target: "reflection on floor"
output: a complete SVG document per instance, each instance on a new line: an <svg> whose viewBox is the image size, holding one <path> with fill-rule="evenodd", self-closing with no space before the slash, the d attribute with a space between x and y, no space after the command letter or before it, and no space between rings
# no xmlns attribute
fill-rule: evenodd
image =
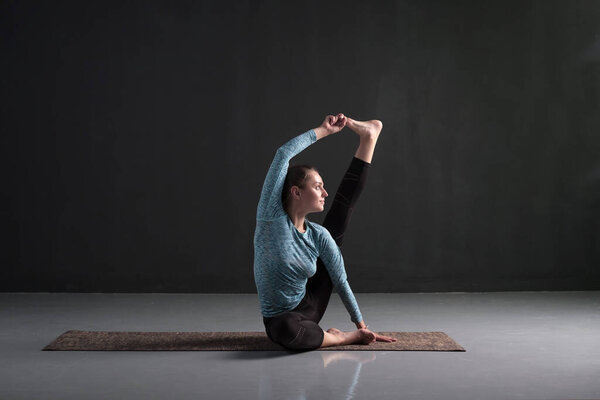
<svg viewBox="0 0 600 400"><path fill-rule="evenodd" d="M357 294L359 304L369 326L384 331L444 331L465 348L467 352L310 352L295 354L284 352L42 352L44 346L65 330L196 331L253 331L262 329L255 295L101 294L0 294L0 399L105 399L109 398L144 399L161 398L192 399L397 399L542 399L600 399L600 292L516 292L511 293L401 294ZM335 296L321 326L351 330L352 326L338 298Z"/></svg>
<svg viewBox="0 0 600 400"><path fill-rule="evenodd" d="M293 394L285 380L278 379L278 373L268 370L269 364L263 364L264 369L260 372L260 379L257 397L261 399L272 399L281 398L282 393L286 398L301 399L312 399L321 398L323 388L329 388L334 381L337 389L334 393L328 393L325 398L342 399L349 399L354 397L356 393L356 388L359 381L362 365L376 360L376 352L318 352L319 358L313 357L309 361L312 365L302 367L303 380L305 384L293 388Z"/></svg>

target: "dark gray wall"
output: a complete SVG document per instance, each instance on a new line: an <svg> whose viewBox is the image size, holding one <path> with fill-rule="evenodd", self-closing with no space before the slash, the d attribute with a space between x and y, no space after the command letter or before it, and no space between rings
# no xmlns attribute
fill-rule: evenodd
<svg viewBox="0 0 600 400"><path fill-rule="evenodd" d="M600 289L600 114L600 1L421 1L320 3L322 2L240 1L132 2L39 2L5 1L1 3L2 161L0 291L253 292L252 263L255 210L264 176L277 147L292 137L319 124L325 114L341 112L358 119L379 118L385 125L373 162L370 180L355 215L343 249L351 284L356 291L438 291ZM330 193L334 190L358 143L353 133L347 130L313 145L294 161L318 165Z"/></svg>

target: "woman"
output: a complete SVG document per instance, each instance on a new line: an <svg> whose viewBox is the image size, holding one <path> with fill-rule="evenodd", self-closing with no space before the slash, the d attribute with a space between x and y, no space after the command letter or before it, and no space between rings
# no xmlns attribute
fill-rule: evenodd
<svg viewBox="0 0 600 400"><path fill-rule="evenodd" d="M378 136L382 128L381 121L355 121L340 113L336 116L328 115L320 126L304 133L289 141L278 149L266 177L257 210L257 222L254 240L254 274L267 335L273 341L291 350L310 350L322 347L350 344L367 344L377 341L391 342L396 339L379 335L368 330L347 280L342 256L339 248L353 208L364 186ZM360 136L360 144L344 177L322 226L307 220L306 214L324 211L325 199L328 195L318 171L312 167L304 165L287 168L290 159L319 139L338 132L347 126ZM332 328L325 332L318 325L326 309L333 287L335 287L357 328L355 331L345 332Z"/></svg>

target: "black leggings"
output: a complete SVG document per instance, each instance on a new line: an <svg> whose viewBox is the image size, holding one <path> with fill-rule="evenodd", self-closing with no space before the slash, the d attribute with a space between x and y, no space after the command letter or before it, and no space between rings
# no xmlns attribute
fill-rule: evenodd
<svg viewBox="0 0 600 400"><path fill-rule="evenodd" d="M322 260L317 258L317 270L314 276L308 279L306 289L306 294L297 307L290 311L269 318L263 317L267 335L272 341L292 350L312 350L320 347L323 341L324 333L318 324L325 312L333 289L332 282ZM354 157L340 184L333 201L332 205L325 218L323 225L331 234L337 245L341 246L353 209L365 185L370 164Z"/></svg>

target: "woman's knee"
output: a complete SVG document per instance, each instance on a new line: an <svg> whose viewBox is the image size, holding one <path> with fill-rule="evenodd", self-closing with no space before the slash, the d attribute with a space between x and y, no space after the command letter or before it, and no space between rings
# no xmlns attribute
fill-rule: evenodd
<svg viewBox="0 0 600 400"><path fill-rule="evenodd" d="M268 336L275 342L288 349L295 350L311 350L319 347L322 341L317 344L319 333L312 332L315 327L307 326L301 322L301 320L293 315L283 315L274 318L269 322L268 331ZM319 331L318 325L314 324Z"/></svg>
<svg viewBox="0 0 600 400"><path fill-rule="evenodd" d="M292 347L297 340L302 336L302 327L299 320L289 313L275 317L270 321L269 326L270 336L273 341L287 348Z"/></svg>

